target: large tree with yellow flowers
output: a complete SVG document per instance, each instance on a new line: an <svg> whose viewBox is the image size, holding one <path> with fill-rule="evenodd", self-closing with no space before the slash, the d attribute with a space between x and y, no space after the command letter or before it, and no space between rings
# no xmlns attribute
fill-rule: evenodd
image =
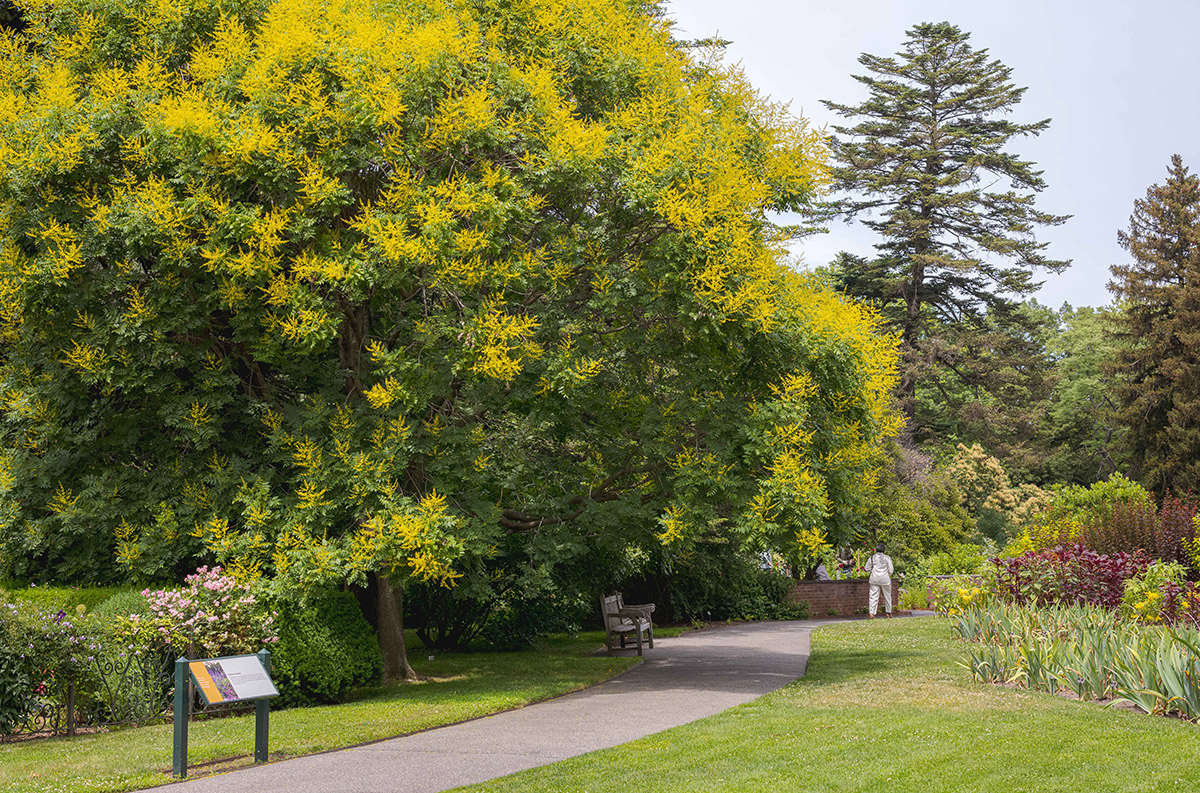
<svg viewBox="0 0 1200 793"><path fill-rule="evenodd" d="M395 674L403 673L395 582L430 579L453 587L462 562L518 543L530 569L548 566L592 543L679 549L717 529L790 553L849 532L878 462L880 439L895 429L887 398L893 384L894 342L877 333L874 317L783 267L784 238L767 216L805 203L823 183L823 152L818 136L753 90L740 74L678 48L656 10L637 0L487 0L150 2L141 0L28 0L25 31L0 43L0 335L4 450L0 468L0 569L9 576L81 581L174 579L201 558L295 591L337 582L378 581L381 638Z"/></svg>

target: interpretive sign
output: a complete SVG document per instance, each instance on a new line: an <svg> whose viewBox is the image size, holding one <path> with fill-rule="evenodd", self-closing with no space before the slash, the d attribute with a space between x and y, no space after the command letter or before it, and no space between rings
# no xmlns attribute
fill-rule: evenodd
<svg viewBox="0 0 1200 793"><path fill-rule="evenodd" d="M194 681L206 705L253 700L255 704L255 763L266 762L269 758L268 746L269 734L269 698L279 694L270 677L270 652L264 648L258 654L194 660L181 657L175 661L173 775L183 779L187 774L188 727L192 698L189 678Z"/></svg>
<svg viewBox="0 0 1200 793"><path fill-rule="evenodd" d="M209 705L278 696L278 692L256 654L212 659L198 660L189 662L190 672L198 687L205 704Z"/></svg>

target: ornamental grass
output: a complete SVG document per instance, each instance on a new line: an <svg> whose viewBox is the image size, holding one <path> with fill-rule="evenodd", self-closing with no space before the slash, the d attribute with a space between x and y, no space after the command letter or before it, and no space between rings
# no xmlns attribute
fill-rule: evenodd
<svg viewBox="0 0 1200 793"><path fill-rule="evenodd" d="M1043 607L1000 602L968 609L950 618L955 635L970 644L962 664L980 682L1010 684L1050 693L1069 692L1081 699L1131 704L1144 712L1178 716L1193 722L1200 721L1200 632L1193 623L1173 626L1150 625L1123 617L1116 611L1093 605L1059 605Z"/></svg>

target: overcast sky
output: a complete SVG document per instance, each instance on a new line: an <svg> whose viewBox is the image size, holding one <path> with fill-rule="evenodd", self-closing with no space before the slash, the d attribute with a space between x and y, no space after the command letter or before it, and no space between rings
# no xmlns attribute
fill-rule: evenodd
<svg viewBox="0 0 1200 793"><path fill-rule="evenodd" d="M739 62L754 85L820 126L838 121L818 100L858 105L867 93L850 75L864 72L856 60L861 52L890 56L899 50L913 24L947 20L971 34L971 43L1013 69L1013 82L1029 88L1011 116L1017 123L1052 118L1051 127L1038 138L1017 139L1008 150L1036 162L1049 186L1039 196L1039 209L1075 216L1063 226L1038 232L1053 259L1073 259L1073 266L1060 276L1048 275L1038 300L1047 304L1104 305L1112 299L1106 290L1109 265L1128 259L1116 242L1117 229L1126 228L1133 204L1151 184L1163 182L1170 156L1177 152L1194 172L1200 167L1200 79L1196 40L1200 24L1200 0L1010 0L986 2L971 0L668 0L667 8L680 38L703 38L717 33L733 42L726 53L730 61ZM867 230L838 223L826 234L807 239L798 247L807 265L825 264L839 249L869 255L876 240Z"/></svg>

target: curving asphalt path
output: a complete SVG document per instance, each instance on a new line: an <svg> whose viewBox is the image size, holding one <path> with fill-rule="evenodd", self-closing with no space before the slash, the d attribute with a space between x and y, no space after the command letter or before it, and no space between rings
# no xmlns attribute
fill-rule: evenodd
<svg viewBox="0 0 1200 793"><path fill-rule="evenodd" d="M619 744L706 717L774 691L804 674L809 656L811 630L837 620L808 620L738 624L689 633L677 638L656 640L656 648L645 650L645 662L602 684L545 702L454 725L338 751L307 756L167 786L174 793L431 793L487 780Z"/></svg>

